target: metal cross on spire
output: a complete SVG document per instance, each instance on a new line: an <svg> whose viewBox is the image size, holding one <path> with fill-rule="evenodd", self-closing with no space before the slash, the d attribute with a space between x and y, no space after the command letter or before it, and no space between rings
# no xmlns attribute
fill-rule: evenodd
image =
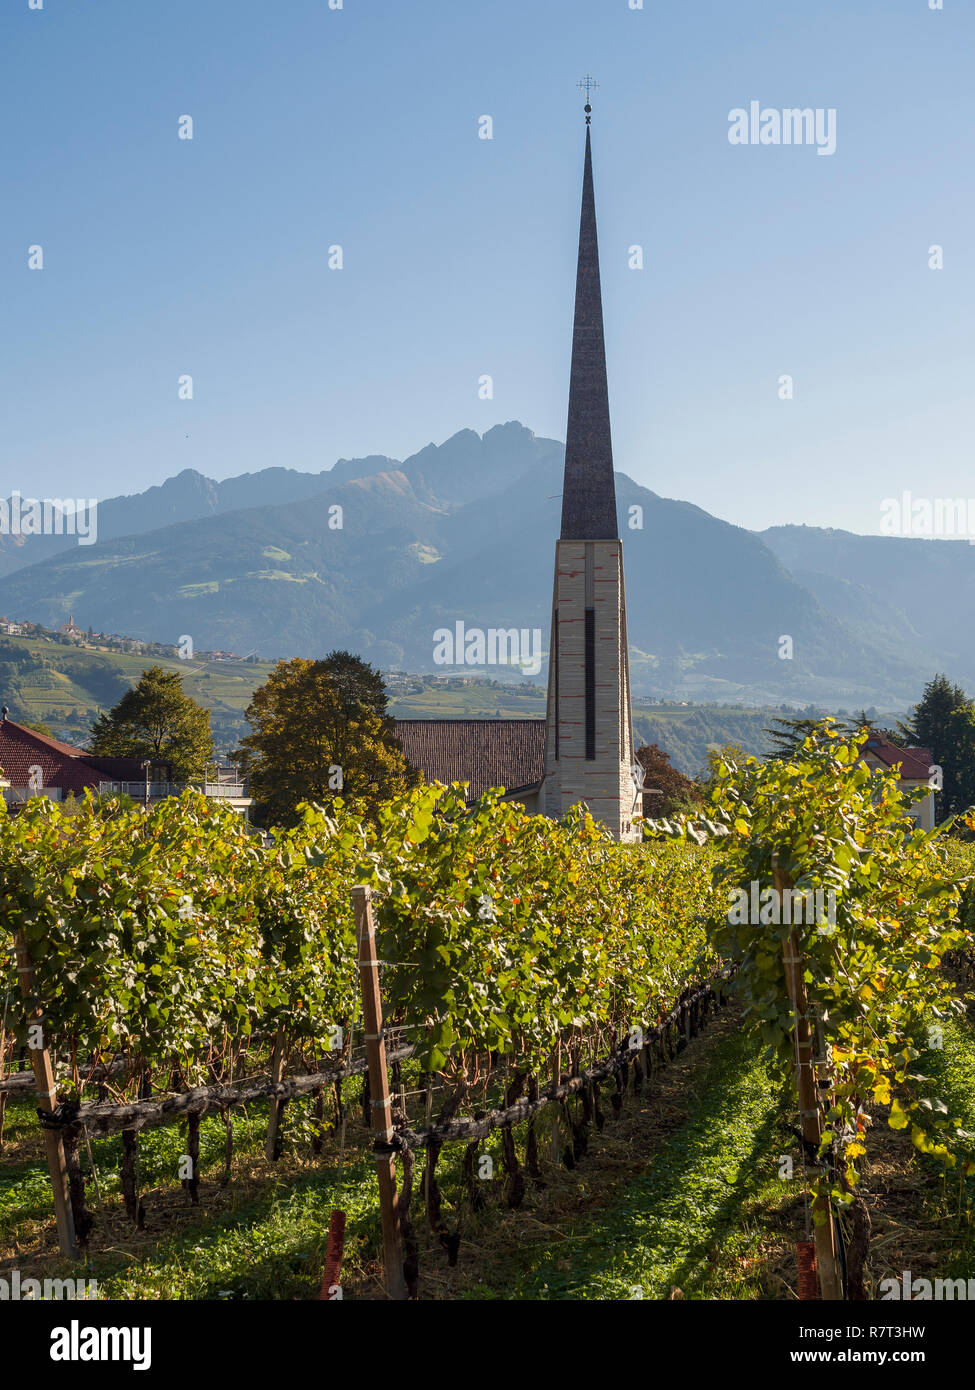
<svg viewBox="0 0 975 1390"><path fill-rule="evenodd" d="M577 87L585 92L586 96L586 104L585 108L587 125L591 124L591 114L592 110L591 101L591 95L592 91L598 90L599 84L592 78L591 74L587 73L585 78L581 80L577 83Z"/></svg>

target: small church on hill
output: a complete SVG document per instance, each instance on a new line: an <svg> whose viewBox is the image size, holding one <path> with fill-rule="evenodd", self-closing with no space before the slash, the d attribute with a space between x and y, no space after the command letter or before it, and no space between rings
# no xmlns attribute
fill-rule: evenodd
<svg viewBox="0 0 975 1390"><path fill-rule="evenodd" d="M587 99L585 148L560 537L556 544L546 719L398 720L396 729L408 760L432 781L469 781L472 800L490 786L504 786L509 797L535 812L558 818L579 801L621 842L641 839L640 829L633 826L634 802L632 726L622 545L618 530L600 282L591 145L591 106Z"/></svg>

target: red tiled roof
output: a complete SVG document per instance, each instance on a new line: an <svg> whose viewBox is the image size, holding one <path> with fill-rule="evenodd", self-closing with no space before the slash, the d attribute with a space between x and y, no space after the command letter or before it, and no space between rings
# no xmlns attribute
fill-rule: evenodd
<svg viewBox="0 0 975 1390"><path fill-rule="evenodd" d="M501 786L510 792L540 782L544 774L546 719L460 719L452 720L396 719L395 731L409 763L423 772L428 780L442 782L465 781L470 784L468 795L473 800L489 787Z"/></svg>
<svg viewBox="0 0 975 1390"><path fill-rule="evenodd" d="M864 754L870 753L886 766L891 767L900 764L900 780L927 781L934 761L931 749L916 747L901 748L882 736L875 734L871 734L863 750Z"/></svg>
<svg viewBox="0 0 975 1390"><path fill-rule="evenodd" d="M12 788L28 788L30 783L30 768L40 766L43 787L81 794L88 786L97 792L99 783L110 779L107 774L87 761L84 751L29 729L7 718L0 721L0 768ZM112 762L127 763L129 775L135 780L141 776L138 759L119 759Z"/></svg>

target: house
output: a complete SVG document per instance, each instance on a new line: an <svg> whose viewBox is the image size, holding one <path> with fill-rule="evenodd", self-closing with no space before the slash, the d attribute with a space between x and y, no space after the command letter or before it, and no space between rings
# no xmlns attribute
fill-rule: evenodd
<svg viewBox="0 0 975 1390"><path fill-rule="evenodd" d="M71 793L80 798L88 788L97 795L100 782L107 774L97 768L84 752L58 740L38 733L8 718L5 706L0 717L0 765L8 785L3 790L3 795L9 806L14 806L36 795L46 796L59 802ZM132 759L133 768L139 769L138 760Z"/></svg>
<svg viewBox="0 0 975 1390"><path fill-rule="evenodd" d="M8 636L18 636L23 635L24 629L24 625L21 623L9 621L4 617L0 617L0 634Z"/></svg>
<svg viewBox="0 0 975 1390"><path fill-rule="evenodd" d="M935 822L935 793L931 778L935 767L931 749L915 747L900 748L884 735L872 730L861 753L861 759L867 766L888 771L895 767L899 769L898 787L912 798L911 813L920 829L933 829Z"/></svg>
<svg viewBox="0 0 975 1390"><path fill-rule="evenodd" d="M166 762L153 762L146 768L143 760L135 757L105 757L88 753L61 741L39 733L9 719L7 707L3 707L0 717L0 769L3 775L0 791L9 808L15 808L34 796L44 796L58 802L73 794L79 800L89 789L93 795L122 793L148 806L166 797L179 794L187 784L172 782L172 767ZM211 766L216 780L198 784L201 791L225 801L238 813L246 816L252 801L234 770Z"/></svg>

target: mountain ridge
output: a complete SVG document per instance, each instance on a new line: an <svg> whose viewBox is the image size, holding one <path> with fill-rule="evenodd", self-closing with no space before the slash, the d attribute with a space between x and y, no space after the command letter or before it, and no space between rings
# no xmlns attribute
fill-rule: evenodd
<svg viewBox="0 0 975 1390"><path fill-rule="evenodd" d="M346 645L383 667L433 671L433 632L462 618L468 626L541 628L543 648L548 646L554 543L559 530L563 446L511 421L480 434L466 429L401 461L374 454L313 474L277 467L216 482L188 469L145 493L103 503L110 526L142 525L122 535L105 535L100 509L98 543L78 548L70 537L25 538L69 543L0 576L0 611L57 626L71 611L82 625L167 642L189 633L198 647L258 653L265 658L318 654ZM904 540L797 526L757 532L725 522L691 503L662 497L620 472L616 476L620 533L624 548L634 693L705 699L902 705L915 699L934 669L950 669L957 680L975 682L975 660L961 627L957 601L975 600L975 548L949 555L909 549L946 543ZM792 659L780 657L785 637L792 641Z"/></svg>

